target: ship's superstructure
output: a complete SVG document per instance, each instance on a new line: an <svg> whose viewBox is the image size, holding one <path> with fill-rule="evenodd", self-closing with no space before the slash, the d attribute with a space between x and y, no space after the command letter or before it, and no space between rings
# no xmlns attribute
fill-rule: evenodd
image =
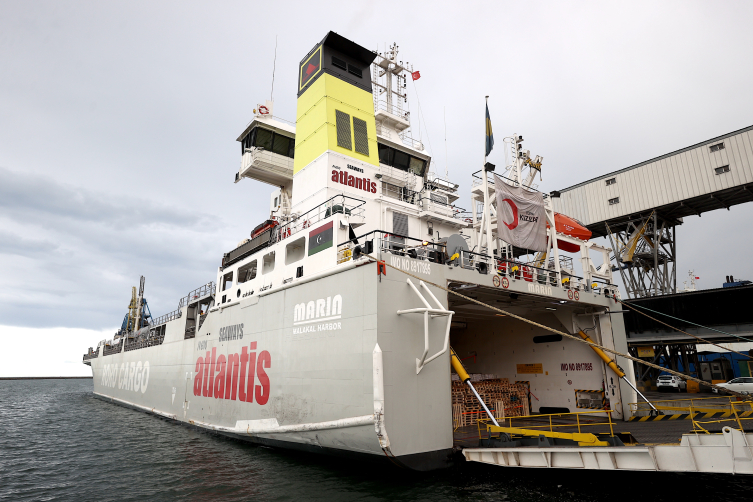
<svg viewBox="0 0 753 502"><path fill-rule="evenodd" d="M251 234L223 256L215 281L187 294L174 312L156 319L136 313L136 321L83 357L94 373L94 392L100 397L256 443L318 451L388 457L410 468L429 469L447 465L454 447L450 344L474 374L522 384L533 397L518 414L595 409L616 419L627 419L636 394L589 346L553 335L542 326L573 333L586 332L599 345L627 353L622 318L611 314L619 295L609 268L609 252L578 233L578 223L554 212L546 196L547 250L531 256L499 239L495 182L530 190L543 161L518 147L523 139L516 135L508 141L515 156L502 178L489 179L494 168L488 164L473 177L470 214L457 206L460 184L430 175L431 158L421 142L411 138L406 86L409 65L399 60L397 45L377 54L331 31L299 62L296 124L275 117L273 102L261 103L239 138L242 157L236 183L246 178L272 185L270 212L251 223ZM477 300L539 323L539 328L474 304ZM633 366L617 358L631 380ZM143 283L135 305L143 304Z"/></svg>

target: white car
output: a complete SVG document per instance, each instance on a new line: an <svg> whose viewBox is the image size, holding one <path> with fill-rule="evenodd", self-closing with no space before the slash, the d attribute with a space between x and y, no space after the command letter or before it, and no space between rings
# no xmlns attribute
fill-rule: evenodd
<svg viewBox="0 0 753 502"><path fill-rule="evenodd" d="M753 377L738 377L740 378L735 378L726 383L716 384L718 386L740 394L753 394ZM713 392L719 392L719 390L713 387Z"/></svg>
<svg viewBox="0 0 753 502"><path fill-rule="evenodd" d="M681 392L686 389L686 382L681 378L670 375L660 375L658 378L656 383L658 391L663 391L668 390L676 392Z"/></svg>

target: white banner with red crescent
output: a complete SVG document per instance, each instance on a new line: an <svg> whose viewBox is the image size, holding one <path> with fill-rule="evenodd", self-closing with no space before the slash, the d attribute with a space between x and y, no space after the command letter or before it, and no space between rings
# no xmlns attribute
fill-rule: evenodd
<svg viewBox="0 0 753 502"><path fill-rule="evenodd" d="M508 243L520 248L535 251L546 251L547 245L546 222L543 194L537 191L531 191L509 185L502 180L499 176L495 175L496 204L498 231L499 238Z"/></svg>

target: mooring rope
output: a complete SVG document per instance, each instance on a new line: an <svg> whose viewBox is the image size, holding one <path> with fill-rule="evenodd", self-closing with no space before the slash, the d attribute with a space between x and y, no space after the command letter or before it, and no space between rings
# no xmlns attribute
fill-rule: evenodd
<svg viewBox="0 0 753 502"><path fill-rule="evenodd" d="M706 329L718 332L726 335L744 340L748 342L753 342L753 340L737 335L695 323L672 316L668 314L656 311L641 305L636 304L631 307L638 307L639 309L646 310L680 321L684 322ZM640 313L650 318L671 328L681 332L689 336L700 339L710 344L717 345L712 342L707 341L678 329L651 317L642 312L638 311ZM735 352L746 357L750 357L730 349L730 351ZM625 305L621 300L616 300ZM722 348L727 349L720 346Z"/></svg>
<svg viewBox="0 0 753 502"><path fill-rule="evenodd" d="M647 314L636 309L632 306L626 303L619 299L615 295L614 300L636 312L645 316L676 331L680 332L689 336L697 339L705 343L710 344L737 354L749 359L753 359L753 357L741 353L732 349L728 349L718 344L702 338L691 334L679 329L652 317Z"/></svg>
<svg viewBox="0 0 753 502"><path fill-rule="evenodd" d="M579 337L541 324L504 310L484 303L480 301L443 286L439 285L394 266L384 261L364 253L363 255L377 262L378 266L381 265L394 269L406 275L474 303L548 331L590 346L598 348L605 352L610 353L649 367L663 371L686 380L694 381L702 385L717 389L723 391L732 393L742 400L748 397L746 396L691 376L680 373L623 353L617 351L603 346L594 342L588 342Z"/></svg>

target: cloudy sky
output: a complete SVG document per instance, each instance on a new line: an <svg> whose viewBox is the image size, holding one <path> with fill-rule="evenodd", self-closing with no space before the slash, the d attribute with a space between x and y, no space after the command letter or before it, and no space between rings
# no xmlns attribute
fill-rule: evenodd
<svg viewBox="0 0 753 502"><path fill-rule="evenodd" d="M232 184L240 159L237 137L250 120L256 104L270 98L276 37L275 115L294 120L297 62L331 29L369 48L382 50L393 41L423 77L408 89L413 109L414 136L418 136L418 97L423 114L420 136L434 155L436 167L469 190L471 173L480 167L483 144L483 99L488 93L495 137L523 133L528 150L545 157L543 191L558 189L752 124L753 95L750 91L753 3L740 1L710 2L353 2L85 2L0 0L0 341L19 352L34 344L49 361L3 366L0 375L87 374L79 359L87 347L112 334L126 312L131 288L145 274L147 298L155 316L176 309L179 296L214 278L222 256L267 215L270 187L250 181ZM751 244L750 233L740 229L753 215L753 204L690 218L678 230L678 275L680 284L690 267L701 277L700 287L718 287L726 274L753 279L750 261L725 259ZM501 147L489 159L502 164Z"/></svg>

